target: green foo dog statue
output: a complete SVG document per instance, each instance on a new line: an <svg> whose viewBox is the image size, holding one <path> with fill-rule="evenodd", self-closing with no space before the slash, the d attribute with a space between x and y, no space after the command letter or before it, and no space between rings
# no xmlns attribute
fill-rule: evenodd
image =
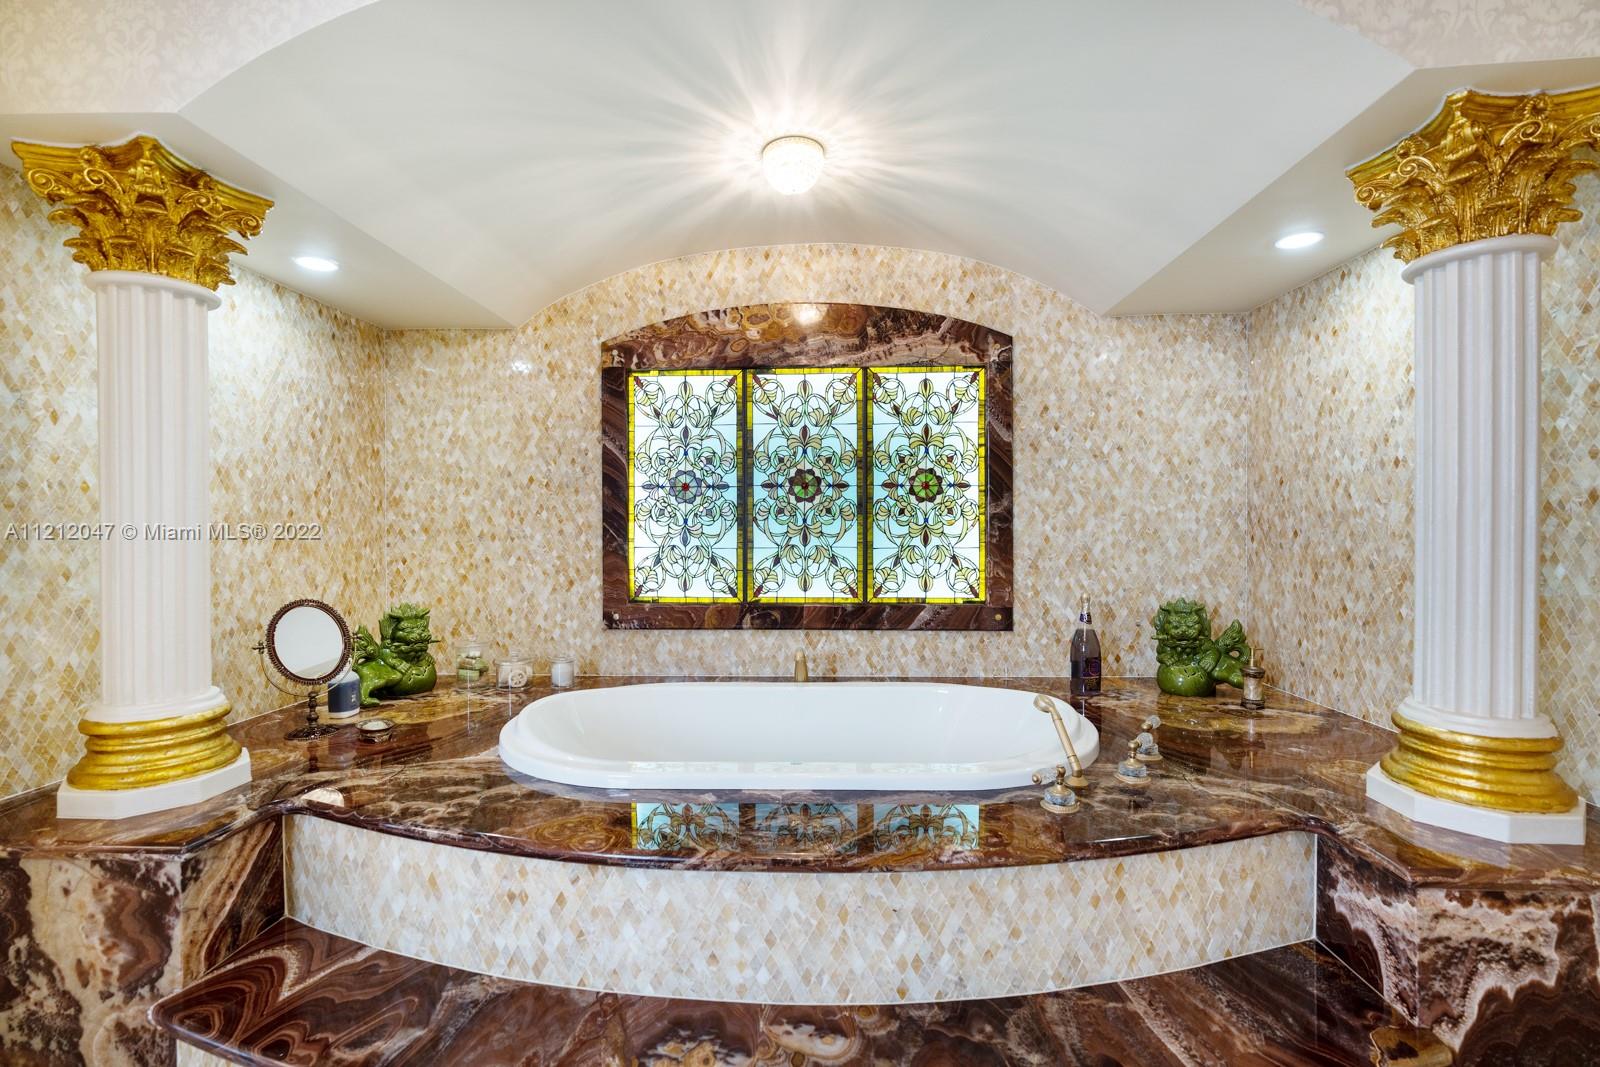
<svg viewBox="0 0 1600 1067"><path fill-rule="evenodd" d="M1181 598L1163 604L1151 620L1157 645L1158 685L1161 691L1173 695L1193 697L1214 695L1216 683L1220 682L1242 688L1242 668L1249 663L1250 649L1239 621L1234 620L1220 636L1212 638L1212 626L1205 605Z"/></svg>
<svg viewBox="0 0 1600 1067"><path fill-rule="evenodd" d="M380 697L387 698L414 695L432 690L437 682L436 664L428 649L434 641L429 628L429 610L405 602L394 606L380 618L379 640L375 640L364 624L358 627L353 644L353 668L360 680L361 706L366 707L377 706Z"/></svg>

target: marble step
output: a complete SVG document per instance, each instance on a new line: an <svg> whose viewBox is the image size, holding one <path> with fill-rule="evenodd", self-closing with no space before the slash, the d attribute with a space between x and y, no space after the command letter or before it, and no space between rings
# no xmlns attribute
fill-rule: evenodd
<svg viewBox="0 0 1600 1067"><path fill-rule="evenodd" d="M1264 1065L1362 1065L1373 1062L1374 1040L1393 1048L1395 1019L1381 998L1319 945L1305 942L1170 974L1032 996L881 1007L803 1007L665 999L583 991L487 976L385 952L285 918L209 974L155 1005L151 1017L179 1041L178 1064L315 1064L321 1067L496 1065L684 1064L827 1065L993 1064ZM1383 1060L1422 1066L1450 1062L1439 1046L1420 1058ZM1432 1037L1405 1032L1399 1046L1430 1042Z"/></svg>

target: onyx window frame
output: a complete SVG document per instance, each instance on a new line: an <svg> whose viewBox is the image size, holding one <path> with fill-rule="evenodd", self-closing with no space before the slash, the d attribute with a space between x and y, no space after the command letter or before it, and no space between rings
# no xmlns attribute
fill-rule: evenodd
<svg viewBox="0 0 1600 1067"><path fill-rule="evenodd" d="M730 629L1010 631L1013 627L1012 428L1012 336L973 322L924 311L848 303L752 304L703 312L655 323L606 340L601 344L602 618L607 629ZM985 600L966 603L905 603L861 602L804 604L755 602L671 603L631 600L627 558L629 479L627 385L631 371L655 371L972 366L985 370L984 422ZM748 507L748 491L741 493L742 506Z"/></svg>

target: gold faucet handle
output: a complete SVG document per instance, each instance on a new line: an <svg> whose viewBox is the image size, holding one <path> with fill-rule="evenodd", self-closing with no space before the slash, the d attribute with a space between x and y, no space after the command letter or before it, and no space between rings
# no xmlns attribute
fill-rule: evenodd
<svg viewBox="0 0 1600 1067"><path fill-rule="evenodd" d="M1065 767L1061 765L1056 765L1054 769L1055 773L1054 778L1054 785L1061 786L1066 783L1067 775L1067 771ZM1047 779L1039 772L1034 772L1032 779L1033 783L1037 785L1044 785Z"/></svg>

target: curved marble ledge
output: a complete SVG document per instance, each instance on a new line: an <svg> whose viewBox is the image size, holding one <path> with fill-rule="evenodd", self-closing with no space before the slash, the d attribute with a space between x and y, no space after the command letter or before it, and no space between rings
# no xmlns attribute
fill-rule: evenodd
<svg viewBox="0 0 1600 1067"><path fill-rule="evenodd" d="M350 729L310 745L281 739L299 715L291 708L252 719L234 729L251 751L256 776L251 786L192 808L113 823L57 821L48 790L14 799L0 810L0 855L12 857L146 853L187 854L266 817L305 814L391 834L476 850L585 863L726 870L899 871L1020 866L1143 854L1299 830L1337 838L1341 846L1408 886L1574 891L1600 890L1600 831L1582 848L1503 845L1416 825L1366 801L1361 775L1392 743L1391 733L1275 691L1266 711L1250 712L1224 697L1200 701L1164 696L1147 680L1110 680L1086 705L1108 757L1126 743L1147 713L1160 712L1165 760L1156 766L1154 783L1143 790L1115 783L1111 757L1090 766L1082 811L1064 818L1041 811L1032 788L996 794L675 794L636 798L524 779L507 770L493 753L501 724L544 689L517 694L449 689L383 706L381 713L401 723L392 742L361 744ZM666 824L680 827L665 838L640 838L637 803L667 807ZM1029 688L1065 696L1066 678L990 679L982 683ZM585 679L583 686L627 684L648 678Z"/></svg>
<svg viewBox="0 0 1600 1067"><path fill-rule="evenodd" d="M469 1067L514 1063L558 1065L743 1063L755 1067L941 1067L1012 1064L1136 1064L1140 1067L1265 1064L1287 1067L1367 1067L1376 1042L1394 1031L1389 1011L1370 989L1315 945L1304 944L1159 977L1030 998L884 1007L793 1007L620 997L488 978L375 950L286 920L249 945L223 967L154 1007L153 1017L178 1038L180 1065L315 1063L327 1067L390 1064Z"/></svg>
<svg viewBox="0 0 1600 1067"><path fill-rule="evenodd" d="M288 915L310 926L375 948L481 974L599 992L743 1002L850 1005L939 1001L1034 994L1185 969L1309 939L1314 935L1315 851L1310 835L1290 832L1179 850L1061 864L928 871L796 872L651 869L539 859L493 852L472 852L302 816L286 820Z"/></svg>

